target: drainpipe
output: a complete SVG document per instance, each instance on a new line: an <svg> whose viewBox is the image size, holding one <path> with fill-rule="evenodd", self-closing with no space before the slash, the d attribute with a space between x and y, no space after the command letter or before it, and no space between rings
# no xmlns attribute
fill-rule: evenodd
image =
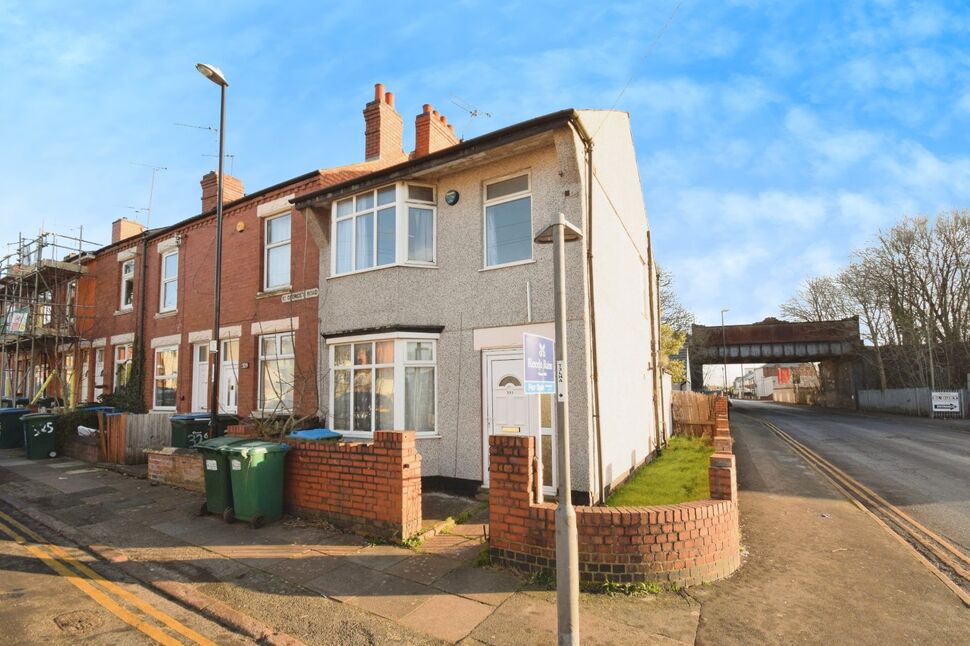
<svg viewBox="0 0 970 646"><path fill-rule="evenodd" d="M142 235L142 257L139 296L138 318L136 326L136 339L133 348L137 347L141 356L137 358L133 356L132 360L141 360L142 374L142 388L141 399L144 406L145 392L145 383L144 376L148 374L145 364L147 360L145 355L144 338L146 302L149 240L147 230ZM112 385L113 392L117 387L113 374Z"/></svg>
<svg viewBox="0 0 970 646"><path fill-rule="evenodd" d="M660 455L663 435L661 407L662 389L661 382L662 376L661 359L659 350L660 338L660 331L659 318L654 316L654 312L659 312L658 294L659 288L652 248L652 237L648 230L647 237L648 271L648 281L649 291L648 296L650 308L651 334L652 338L651 349L651 357L654 377L653 382L656 454Z"/></svg>
<svg viewBox="0 0 970 646"><path fill-rule="evenodd" d="M597 499L590 502L602 502L605 498L606 485L604 481L602 432L599 413L600 409L595 303L595 296L593 274L593 196L593 140L578 115L574 113L570 122L583 143L584 150L586 177L586 223L584 234L586 249L587 277L587 289L589 297L590 345L593 413L592 414L596 445L597 489L596 493Z"/></svg>

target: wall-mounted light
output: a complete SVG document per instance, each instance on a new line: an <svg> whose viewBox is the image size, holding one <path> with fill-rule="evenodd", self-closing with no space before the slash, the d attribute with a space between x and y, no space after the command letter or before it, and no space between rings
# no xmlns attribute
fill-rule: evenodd
<svg viewBox="0 0 970 646"><path fill-rule="evenodd" d="M460 196L459 192L453 189L445 192L445 201L449 206L453 206L459 202Z"/></svg>

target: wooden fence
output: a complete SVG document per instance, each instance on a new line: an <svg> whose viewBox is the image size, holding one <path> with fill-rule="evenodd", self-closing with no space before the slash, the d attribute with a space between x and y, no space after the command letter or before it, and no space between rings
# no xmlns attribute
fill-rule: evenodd
<svg viewBox="0 0 970 646"><path fill-rule="evenodd" d="M712 438L714 433L715 419L715 395L682 391L674 391L671 398L674 433L679 434Z"/></svg>
<svg viewBox="0 0 970 646"><path fill-rule="evenodd" d="M147 462L146 449L156 449L169 445L171 436L170 413L152 413L139 415L123 413L118 415L99 415L99 453L102 461L120 464L141 464Z"/></svg>

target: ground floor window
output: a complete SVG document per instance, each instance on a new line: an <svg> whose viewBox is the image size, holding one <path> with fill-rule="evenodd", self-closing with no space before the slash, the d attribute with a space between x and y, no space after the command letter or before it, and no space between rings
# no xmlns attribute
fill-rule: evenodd
<svg viewBox="0 0 970 646"><path fill-rule="evenodd" d="M114 376L113 388L114 392L123 392L128 381L131 372L132 352L133 348L132 344L115 345Z"/></svg>
<svg viewBox="0 0 970 646"><path fill-rule="evenodd" d="M155 354L154 389L154 403L153 408L161 410L169 409L174 410L176 406L176 394L178 375L178 346L162 348L156 349Z"/></svg>
<svg viewBox="0 0 970 646"><path fill-rule="evenodd" d="M330 364L332 368L331 408L333 429L347 433L371 433L377 430L404 429L433 434L436 430L436 343L435 339L395 338L370 338L349 342L333 342L330 347Z"/></svg>
<svg viewBox="0 0 970 646"><path fill-rule="evenodd" d="M260 379L259 392L259 409L264 412L275 413L287 413L292 410L295 382L295 357L294 348L295 334L290 332L260 336L259 342Z"/></svg>

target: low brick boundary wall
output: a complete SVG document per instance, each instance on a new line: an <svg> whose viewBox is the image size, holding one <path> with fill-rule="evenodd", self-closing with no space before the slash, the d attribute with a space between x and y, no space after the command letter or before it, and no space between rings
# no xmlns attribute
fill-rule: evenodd
<svg viewBox="0 0 970 646"><path fill-rule="evenodd" d="M740 565L740 541L738 520L736 470L727 417L726 400L719 400L715 428L715 452L712 456L710 469L711 499L675 505L640 507L576 507L580 577L584 582L629 582L656 581L690 585L713 581L731 574ZM526 436L497 435L490 437L490 554L495 562L526 571L555 570L555 503L533 503L535 482L533 477L534 439Z"/></svg>
<svg viewBox="0 0 970 646"><path fill-rule="evenodd" d="M91 463L95 463L99 462L99 445L97 436L93 435L83 437L75 435L69 435L65 438L63 451L65 456Z"/></svg>
<svg viewBox="0 0 970 646"><path fill-rule="evenodd" d="M340 527L364 534L395 540L404 540L418 533L421 527L421 464L413 431L377 431L372 442L290 442L291 449L287 454L285 467L284 500L287 510L297 515L319 517Z"/></svg>
<svg viewBox="0 0 970 646"><path fill-rule="evenodd" d="M199 492L204 492L204 482L203 459L200 453L193 449L187 449L167 447L159 450L145 450L148 460L148 477L150 481L179 487Z"/></svg>

